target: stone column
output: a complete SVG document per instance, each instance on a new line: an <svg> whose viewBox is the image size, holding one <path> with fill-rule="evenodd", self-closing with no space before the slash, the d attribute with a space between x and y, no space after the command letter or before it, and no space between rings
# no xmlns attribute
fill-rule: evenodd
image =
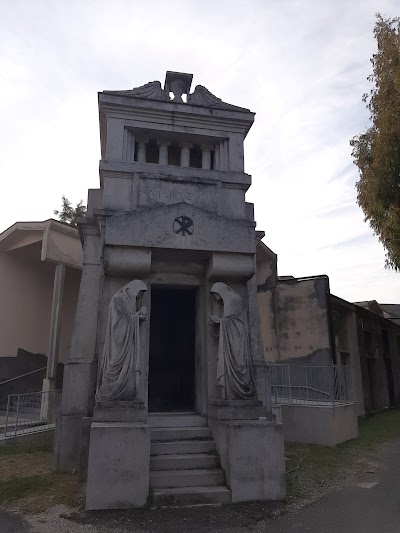
<svg viewBox="0 0 400 533"><path fill-rule="evenodd" d="M217 145L215 146L214 155L214 169L216 170L220 170L220 149L219 145Z"/></svg>
<svg viewBox="0 0 400 533"><path fill-rule="evenodd" d="M224 155L224 170L227 171L229 170L229 141L227 140L225 140L222 145L222 147Z"/></svg>
<svg viewBox="0 0 400 533"><path fill-rule="evenodd" d="M219 145L219 169L223 171L227 171L229 169L228 152L228 141L222 141Z"/></svg>
<svg viewBox="0 0 400 533"><path fill-rule="evenodd" d="M61 414L57 421L54 448L54 459L56 469L62 471L70 471L79 467L83 417L91 416L96 384L96 350L97 324L99 309L99 301L104 273L102 253L102 241L98 225L89 219L81 227L84 237L84 243L83 268L69 356L64 368L63 390L61 404Z"/></svg>
<svg viewBox="0 0 400 533"><path fill-rule="evenodd" d="M147 140L143 139L138 139L138 144L137 161L140 163L145 163L146 161L146 148Z"/></svg>
<svg viewBox="0 0 400 533"><path fill-rule="evenodd" d="M181 151L180 166L183 167L189 167L190 165L190 149L192 146L192 144L189 144L185 143L180 145Z"/></svg>
<svg viewBox="0 0 400 533"><path fill-rule="evenodd" d="M210 146L206 145L202 145L201 147L202 151L202 169L209 170L211 169L211 150Z"/></svg>
<svg viewBox="0 0 400 533"><path fill-rule="evenodd" d="M221 142L219 146L219 169L223 171L224 169L225 171L225 155L224 146L224 142Z"/></svg>
<svg viewBox="0 0 400 533"><path fill-rule="evenodd" d="M159 149L159 165L168 165L168 147L169 147L171 143L162 141L158 143Z"/></svg>
<svg viewBox="0 0 400 533"><path fill-rule="evenodd" d="M65 263L58 263L55 269L53 289L52 305L47 366L46 377L43 381L41 409L41 418L46 420L50 423L55 422L56 410L55 411L57 397L55 393L56 387L56 381L58 360L61 319L61 314L64 288L65 272Z"/></svg>
<svg viewBox="0 0 400 533"><path fill-rule="evenodd" d="M65 275L65 263L58 263L55 269L53 292L52 308L49 345L46 378L50 380L56 378L58 360L59 344L61 320L61 312L63 296Z"/></svg>

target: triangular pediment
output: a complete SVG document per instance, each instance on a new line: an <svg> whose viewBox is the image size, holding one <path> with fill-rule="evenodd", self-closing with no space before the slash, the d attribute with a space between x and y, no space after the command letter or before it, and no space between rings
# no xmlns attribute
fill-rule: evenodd
<svg viewBox="0 0 400 533"><path fill-rule="evenodd" d="M199 250L244 253L254 253L256 244L254 226L249 222L227 219L195 206L183 202L181 203L138 210L108 217L106 224L105 244L110 245L158 248Z"/></svg>

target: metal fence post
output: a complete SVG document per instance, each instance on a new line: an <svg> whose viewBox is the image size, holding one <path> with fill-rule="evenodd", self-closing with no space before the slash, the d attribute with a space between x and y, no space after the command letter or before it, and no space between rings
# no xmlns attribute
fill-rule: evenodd
<svg viewBox="0 0 400 533"><path fill-rule="evenodd" d="M331 395L332 397L332 401L333 407L335 404L336 397L335 390L335 386L337 374L337 369L334 365L332 368L333 372L331 372L331 381L332 391Z"/></svg>
<svg viewBox="0 0 400 533"><path fill-rule="evenodd" d="M18 435L17 434L17 428L19 416L19 409L20 399L20 395L18 395L17 407L17 411L15 425L15 431L14 436Z"/></svg>
<svg viewBox="0 0 400 533"><path fill-rule="evenodd" d="M5 431L4 436L7 436L8 420L9 416L10 402L10 395L8 395L7 409L6 416L5 427Z"/></svg>
<svg viewBox="0 0 400 533"><path fill-rule="evenodd" d="M309 396L308 379L308 368L309 367L305 366L305 374L306 380L305 378L306 384L306 399L308 405Z"/></svg>

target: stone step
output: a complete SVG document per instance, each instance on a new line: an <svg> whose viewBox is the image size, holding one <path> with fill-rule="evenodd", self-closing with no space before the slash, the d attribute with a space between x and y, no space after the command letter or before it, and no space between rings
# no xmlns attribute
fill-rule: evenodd
<svg viewBox="0 0 400 533"><path fill-rule="evenodd" d="M198 415L194 413L164 413L160 414L157 413L148 415L148 422L151 427L158 428L166 428L189 427L203 427L207 426L207 420L205 417Z"/></svg>
<svg viewBox="0 0 400 533"><path fill-rule="evenodd" d="M161 441L176 441L180 440L201 439L211 439L212 435L211 431L209 427L186 427L170 428L151 428L151 438L152 442Z"/></svg>
<svg viewBox="0 0 400 533"><path fill-rule="evenodd" d="M181 440L179 441L153 442L151 444L151 455L187 454L208 453L216 451L216 446L214 440Z"/></svg>
<svg viewBox="0 0 400 533"><path fill-rule="evenodd" d="M150 462L150 471L186 470L201 469L212 469L219 466L219 459L217 455L207 454L179 454L175 455L159 455L151 457Z"/></svg>
<svg viewBox="0 0 400 533"><path fill-rule="evenodd" d="M221 486L214 487L191 487L169 488L154 489L154 504L158 506L205 504L217 504L230 503L231 499L231 492L228 488Z"/></svg>
<svg viewBox="0 0 400 533"><path fill-rule="evenodd" d="M218 486L224 485L224 475L221 469L198 469L194 470L181 470L151 471L150 474L150 488L156 489L161 488L195 487Z"/></svg>

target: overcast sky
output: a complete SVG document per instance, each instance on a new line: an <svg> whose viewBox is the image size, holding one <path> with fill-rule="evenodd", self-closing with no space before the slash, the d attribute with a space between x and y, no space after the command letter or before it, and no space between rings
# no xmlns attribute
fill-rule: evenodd
<svg viewBox="0 0 400 533"><path fill-rule="evenodd" d="M333 294L351 301L374 299L384 303L400 303L400 275L384 269L384 250L363 219L363 213L356 204L357 169L352 163L349 139L368 127L368 114L360 97L370 88L366 79L371 71L370 59L375 47L373 31L376 10L390 17L400 15L399 0L202 0L194 1L92 0L0 0L0 144L1 195L0 200L0 232L16 221L42 220L52 217L64 194L72 201L86 200L87 189L98 187L99 134L98 129L97 92L106 89L128 89L155 80L164 81L166 70L194 73L193 85L202 84L223 100L256 111L256 118L245 144L246 171L254 177L246 200L254 202L258 229L266 231L264 241L278 256L278 274L300 276L329 274Z"/></svg>

